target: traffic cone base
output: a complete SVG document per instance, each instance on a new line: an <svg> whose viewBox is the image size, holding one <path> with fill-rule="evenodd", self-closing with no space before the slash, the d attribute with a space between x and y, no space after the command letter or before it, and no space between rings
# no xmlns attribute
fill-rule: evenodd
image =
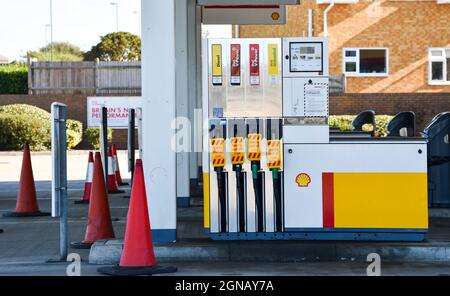
<svg viewBox="0 0 450 296"><path fill-rule="evenodd" d="M116 144L112 144L111 150L112 150L113 161L114 161L115 174L118 186L126 186L130 184L125 182L122 179L120 171L120 167L118 159Z"/></svg>
<svg viewBox="0 0 450 296"><path fill-rule="evenodd" d="M112 151L112 148L109 148L108 151L108 193L113 194L122 194L126 192L124 191L119 189L118 186L115 169L115 162Z"/></svg>
<svg viewBox="0 0 450 296"><path fill-rule="evenodd" d="M123 194L126 192L122 190L117 190L108 192L110 194Z"/></svg>
<svg viewBox="0 0 450 296"><path fill-rule="evenodd" d="M93 243L76 242L72 242L71 244L70 242L70 247L73 249L90 249L93 244Z"/></svg>
<svg viewBox="0 0 450 296"><path fill-rule="evenodd" d="M98 272L106 275L115 276L141 276L159 274L163 274L174 273L179 270L175 267L167 266L145 267L127 267L113 266L111 267L106 267L98 268Z"/></svg>
<svg viewBox="0 0 450 296"><path fill-rule="evenodd" d="M123 190L118 189L115 185L109 185L112 184L116 183L116 179L111 177L111 176L112 175L108 176L108 186L109 188L108 193L111 194L122 194L126 192Z"/></svg>
<svg viewBox="0 0 450 296"><path fill-rule="evenodd" d="M89 204L89 200L76 200L78 201L74 201L74 204Z"/></svg>
<svg viewBox="0 0 450 296"><path fill-rule="evenodd" d="M115 190L113 191L108 191L109 194L122 194L127 193L125 191L121 190Z"/></svg>
<svg viewBox="0 0 450 296"><path fill-rule="evenodd" d="M42 212L38 211L40 212L21 213L19 212L13 212L5 213L4 212L3 217L8 218L17 218L36 217L41 217L50 216L51 214L46 212Z"/></svg>

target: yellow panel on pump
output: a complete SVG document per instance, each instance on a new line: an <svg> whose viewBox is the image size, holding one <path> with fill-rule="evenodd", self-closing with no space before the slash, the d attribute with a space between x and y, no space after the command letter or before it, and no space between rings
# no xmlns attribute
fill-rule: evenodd
<svg viewBox="0 0 450 296"><path fill-rule="evenodd" d="M428 229L427 173L334 173L334 210L335 228L358 228L399 229Z"/></svg>
<svg viewBox="0 0 450 296"><path fill-rule="evenodd" d="M213 85L222 85L223 81L223 64L222 49L222 45L220 44L213 44L212 47L212 81Z"/></svg>
<svg viewBox="0 0 450 296"><path fill-rule="evenodd" d="M278 54L279 56L278 49L278 45L276 44L269 44L268 47L268 68L269 76L278 76L279 72L279 59Z"/></svg>
<svg viewBox="0 0 450 296"><path fill-rule="evenodd" d="M209 173L205 172L203 175L204 192L204 228L209 230L210 226L210 192Z"/></svg>

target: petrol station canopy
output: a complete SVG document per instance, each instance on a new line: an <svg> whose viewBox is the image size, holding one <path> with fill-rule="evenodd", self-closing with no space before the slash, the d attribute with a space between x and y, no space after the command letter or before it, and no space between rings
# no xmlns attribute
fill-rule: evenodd
<svg viewBox="0 0 450 296"><path fill-rule="evenodd" d="M232 24L236 25L241 24L255 24L278 25L285 24L287 20L287 12L286 5L298 4L300 0L282 0L278 1L262 0L247 0L243 1L233 0L198 0L198 4L202 6L202 24Z"/></svg>
<svg viewBox="0 0 450 296"><path fill-rule="evenodd" d="M301 0L197 0L198 4L203 6L206 5L237 5L235 6L242 5L292 5L299 4Z"/></svg>

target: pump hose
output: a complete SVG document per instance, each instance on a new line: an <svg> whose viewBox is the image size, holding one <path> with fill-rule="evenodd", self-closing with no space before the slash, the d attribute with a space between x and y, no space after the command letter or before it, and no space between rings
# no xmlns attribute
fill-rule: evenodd
<svg viewBox="0 0 450 296"><path fill-rule="evenodd" d="M218 187L218 191L220 207L220 232L224 233L225 231L226 233L227 225L227 221L226 212L227 214L226 205L226 197L225 182L224 184L225 179L223 175L223 169L221 168L216 168Z"/></svg>
<svg viewBox="0 0 450 296"><path fill-rule="evenodd" d="M282 232L282 218L281 213L282 215L281 206L281 181L279 177L279 171L278 169L274 169L272 170L273 180L274 192L275 206L276 224L275 229L276 227L276 232Z"/></svg>
<svg viewBox="0 0 450 296"><path fill-rule="evenodd" d="M258 164L253 162L252 167L253 185L255 193L256 204L257 210L257 221L258 223L257 228L257 232L262 232L264 231L263 222L263 202L260 188L261 186L261 181L259 176L259 172Z"/></svg>

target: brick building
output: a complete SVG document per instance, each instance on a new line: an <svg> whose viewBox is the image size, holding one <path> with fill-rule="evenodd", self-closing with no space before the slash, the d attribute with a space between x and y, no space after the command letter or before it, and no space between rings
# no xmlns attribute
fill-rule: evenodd
<svg viewBox="0 0 450 296"><path fill-rule="evenodd" d="M344 73L347 78L347 93L423 93L450 92L450 0L335 0L335 5L329 9L327 25L330 42L330 67L331 75L339 76ZM240 27L240 37L271 37L308 36L308 12L311 8L313 18L312 27L314 36L324 36L324 11L330 6L329 2L334 0L302 0L301 4L288 6L288 24L278 26L260 26L248 25Z"/></svg>

